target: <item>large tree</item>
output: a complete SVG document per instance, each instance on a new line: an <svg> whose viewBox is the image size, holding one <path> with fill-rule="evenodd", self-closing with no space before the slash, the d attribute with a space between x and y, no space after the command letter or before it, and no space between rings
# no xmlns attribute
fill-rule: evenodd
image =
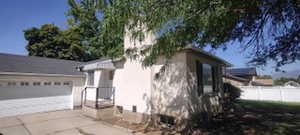
<svg viewBox="0 0 300 135"><path fill-rule="evenodd" d="M89 49L94 56L99 57L119 57L123 55L123 41L124 23L118 20L111 20L107 21L106 16L117 17L112 15L107 12L112 4L111 1L87 0L82 0L78 1L74 0L68 0L70 8L66 13L68 20L70 26L75 26L79 28L81 33L83 36L83 40L90 49Z"/></svg>
<svg viewBox="0 0 300 135"><path fill-rule="evenodd" d="M252 59L249 63L257 65L262 65L266 64L270 61L274 61L277 67L300 60L300 0L80 0L87 2L95 2L95 6L99 5L100 12L98 12L103 23L101 30L105 32L116 31L122 31L122 24L126 24L133 34L133 38L142 38L144 34L135 27L146 26L147 30L155 33L157 37L157 42L141 51L147 56L143 61L145 65L153 64L159 55L172 56L175 51L191 44L199 48L209 47L215 49L221 48L225 49L234 43L245 49L251 50L249 55Z"/></svg>
<svg viewBox="0 0 300 135"><path fill-rule="evenodd" d="M79 28L73 27L71 27L67 30L61 30L56 26L52 24L46 24L44 25L43 25L39 28L34 27L26 30L24 30L24 34L25 38L28 42L26 48L30 56L37 56L53 58L65 59L70 60L85 61L89 60L93 58L87 50L81 40L82 36L77 32Z"/></svg>
<svg viewBox="0 0 300 135"><path fill-rule="evenodd" d="M124 29L116 28L116 24L120 24L119 26L126 24L115 21L104 21L105 15L108 13L105 13L106 9L109 7L110 3L106 2L103 3L96 0L81 0L79 3L74 0L68 0L70 8L66 13L68 20L69 25L67 29L63 30L52 24L47 24L43 25L39 28L34 27L23 31L25 38L28 42L26 48L31 56L38 56L55 58L72 60L83 61L87 61L97 59L103 57L119 57L123 55L123 33ZM115 27L114 29L107 27Z"/></svg>

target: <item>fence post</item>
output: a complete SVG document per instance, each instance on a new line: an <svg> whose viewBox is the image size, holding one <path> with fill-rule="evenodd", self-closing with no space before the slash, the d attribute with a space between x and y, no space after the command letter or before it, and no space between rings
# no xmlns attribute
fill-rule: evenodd
<svg viewBox="0 0 300 135"><path fill-rule="evenodd" d="M258 90L258 100L262 100L261 97L261 87L259 85Z"/></svg>
<svg viewBox="0 0 300 135"><path fill-rule="evenodd" d="M281 87L279 87L281 99L282 103L284 101L283 92Z"/></svg>

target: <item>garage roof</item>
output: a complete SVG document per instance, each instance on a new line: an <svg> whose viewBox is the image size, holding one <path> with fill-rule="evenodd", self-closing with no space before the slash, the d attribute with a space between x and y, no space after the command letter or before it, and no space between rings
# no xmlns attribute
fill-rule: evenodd
<svg viewBox="0 0 300 135"><path fill-rule="evenodd" d="M0 53L0 72L9 73L21 73L42 74L46 74L65 75L69 75L74 76L83 75L83 73L77 70L76 67L83 63L69 60L65 60L49 58L40 57L32 56L26 56L10 54Z"/></svg>

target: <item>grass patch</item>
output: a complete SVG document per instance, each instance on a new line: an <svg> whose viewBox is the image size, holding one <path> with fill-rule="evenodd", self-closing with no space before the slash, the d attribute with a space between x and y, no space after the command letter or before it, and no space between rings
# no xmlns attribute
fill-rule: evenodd
<svg viewBox="0 0 300 135"><path fill-rule="evenodd" d="M238 104L245 108L245 109L253 111L257 111L269 113L285 113L300 114L300 103L294 102L289 102L271 101L262 101L244 100L240 100L236 103Z"/></svg>
<svg viewBox="0 0 300 135"><path fill-rule="evenodd" d="M233 110L235 111L226 114L218 119L214 120L214 122L208 127L198 127L202 134L203 133L209 135L300 135L300 103L281 102L265 101L238 100Z"/></svg>
<svg viewBox="0 0 300 135"><path fill-rule="evenodd" d="M258 120L253 124L257 125L261 125L260 126L261 129L257 130L256 134L285 135L291 135L300 134L300 103L290 102L268 101L263 101L243 100L239 100L236 104L242 108L241 114L242 112L242 119L246 121L250 119L243 119L245 115L249 114L253 116ZM249 127L249 128L258 129L258 128Z"/></svg>

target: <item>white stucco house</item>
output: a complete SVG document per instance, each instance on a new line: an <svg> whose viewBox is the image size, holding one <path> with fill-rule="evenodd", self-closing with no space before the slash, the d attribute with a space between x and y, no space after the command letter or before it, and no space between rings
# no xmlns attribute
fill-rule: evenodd
<svg viewBox="0 0 300 135"><path fill-rule="evenodd" d="M122 117L126 120L137 122L141 122L154 115L176 117L176 119L187 119L192 115L202 110L220 109L220 98L222 98L222 69L230 64L222 59L194 47L188 47L177 52L171 59L167 59L160 57L154 65L150 67L143 67L139 60L131 60L125 56L121 58L115 59L105 58L84 63L69 61L35 57L0 54L0 80L2 84L0 86L0 95L5 92L8 96L0 96L0 116L6 115L8 112L3 112L6 108L15 114L21 113L19 111L30 112L35 112L49 110L72 108L75 106L81 106L86 113L100 119L109 115L115 117ZM148 43L155 42L154 36L148 33L144 41L136 41L131 39L127 34L124 40L124 48L127 49L133 47L139 48ZM23 108L25 106L35 109L40 106L42 108L33 111ZM6 103L10 103L20 109L8 109L11 107ZM12 67L16 66L16 70L3 70L6 69L14 69L9 67ZM23 100L27 102L19 103L16 100ZM45 103L46 101L49 97L49 103ZM210 104L205 106L204 102ZM26 67L26 71L21 67ZM48 109L42 109L43 107ZM22 95L24 93L28 94Z"/></svg>

